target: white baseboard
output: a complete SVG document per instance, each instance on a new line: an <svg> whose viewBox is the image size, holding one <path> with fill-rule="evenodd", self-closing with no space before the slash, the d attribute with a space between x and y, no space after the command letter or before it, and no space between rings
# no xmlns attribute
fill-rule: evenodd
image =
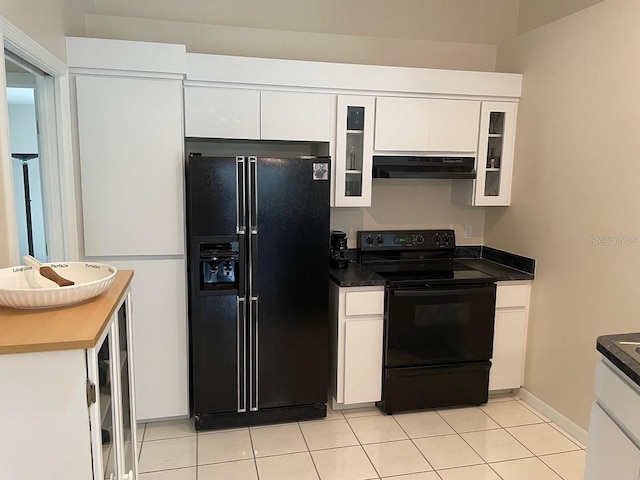
<svg viewBox="0 0 640 480"><path fill-rule="evenodd" d="M520 388L517 392L518 397L523 401L547 417L553 422L581 443L586 446L588 438L588 432L537 397L523 388Z"/></svg>

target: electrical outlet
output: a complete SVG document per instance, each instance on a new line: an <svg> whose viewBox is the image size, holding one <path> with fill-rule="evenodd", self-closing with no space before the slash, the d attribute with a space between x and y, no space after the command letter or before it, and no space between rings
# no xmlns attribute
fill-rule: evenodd
<svg viewBox="0 0 640 480"><path fill-rule="evenodd" d="M469 239L473 238L473 229L472 225L465 225L464 228L464 237L465 239Z"/></svg>

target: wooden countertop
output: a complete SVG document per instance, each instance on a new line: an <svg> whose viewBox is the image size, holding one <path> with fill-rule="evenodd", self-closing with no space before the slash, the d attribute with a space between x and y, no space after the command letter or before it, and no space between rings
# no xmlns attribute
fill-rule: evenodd
<svg viewBox="0 0 640 480"><path fill-rule="evenodd" d="M49 309L27 310L0 307L0 354L21 353L93 348L96 344L131 282L133 270L122 270L117 272L116 277L108 290L99 296L76 305Z"/></svg>

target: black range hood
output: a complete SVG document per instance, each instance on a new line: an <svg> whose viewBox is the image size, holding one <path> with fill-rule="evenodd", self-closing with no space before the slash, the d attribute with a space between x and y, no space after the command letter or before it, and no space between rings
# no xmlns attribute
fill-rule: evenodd
<svg viewBox="0 0 640 480"><path fill-rule="evenodd" d="M399 156L389 156L375 155L373 158L373 178L380 178L428 179L476 179L475 157L435 157Z"/></svg>

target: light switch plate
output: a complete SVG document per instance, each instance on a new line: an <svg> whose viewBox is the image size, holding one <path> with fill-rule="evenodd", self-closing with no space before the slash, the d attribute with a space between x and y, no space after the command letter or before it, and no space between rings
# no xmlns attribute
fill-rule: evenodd
<svg viewBox="0 0 640 480"><path fill-rule="evenodd" d="M465 239L469 239L473 238L473 229L472 225L465 225L464 228L464 237Z"/></svg>

